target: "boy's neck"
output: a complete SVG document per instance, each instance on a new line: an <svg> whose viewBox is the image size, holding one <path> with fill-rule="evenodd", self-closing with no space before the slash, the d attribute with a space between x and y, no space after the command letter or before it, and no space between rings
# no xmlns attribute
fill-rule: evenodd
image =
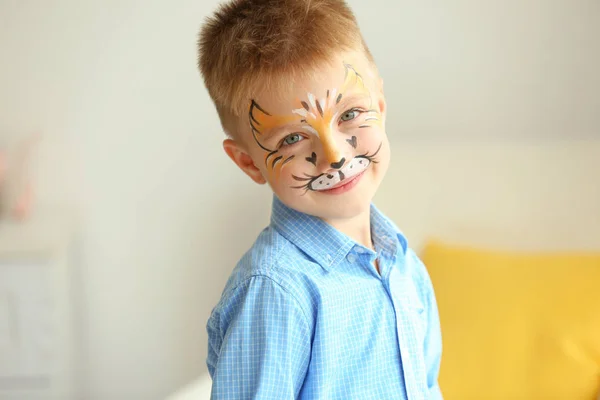
<svg viewBox="0 0 600 400"><path fill-rule="evenodd" d="M373 247L371 231L370 210L368 207L366 211L352 218L346 219L324 219L324 221L357 242L365 247L373 250Z"/></svg>

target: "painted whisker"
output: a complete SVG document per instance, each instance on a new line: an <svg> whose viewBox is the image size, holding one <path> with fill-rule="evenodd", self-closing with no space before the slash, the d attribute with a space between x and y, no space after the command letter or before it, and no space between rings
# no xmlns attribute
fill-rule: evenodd
<svg viewBox="0 0 600 400"><path fill-rule="evenodd" d="M383 143L380 143L380 144L377 149L373 154L368 154L368 152L364 154L357 156L357 158L362 158L366 159L375 164L379 163L378 162L375 158L376 154L377 155L381 148Z"/></svg>
<svg viewBox="0 0 600 400"><path fill-rule="evenodd" d="M292 178L297 181L303 182L304 181L310 181L314 179L315 178L310 177L306 178L302 178L295 175L292 175Z"/></svg>
<svg viewBox="0 0 600 400"><path fill-rule="evenodd" d="M293 155L291 156L285 160L283 161L282 166L286 164L295 158L295 155Z"/></svg>
<svg viewBox="0 0 600 400"><path fill-rule="evenodd" d="M310 184L311 183L299 186L291 186L291 188L296 189L305 189L307 191L309 190L309 186Z"/></svg>
<svg viewBox="0 0 600 400"><path fill-rule="evenodd" d="M270 157L274 155L276 152L277 154L277 150L276 150L269 152L270 153L266 156L265 161L265 166L269 165L268 164L268 161Z"/></svg>
<svg viewBox="0 0 600 400"><path fill-rule="evenodd" d="M279 156L277 157L273 160L271 168L274 168L277 162L281 160L283 157L284 156Z"/></svg>

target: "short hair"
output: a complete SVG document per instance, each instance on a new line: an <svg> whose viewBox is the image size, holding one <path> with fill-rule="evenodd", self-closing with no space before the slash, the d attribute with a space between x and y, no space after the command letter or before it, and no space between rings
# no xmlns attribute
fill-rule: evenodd
<svg viewBox="0 0 600 400"><path fill-rule="evenodd" d="M362 50L372 63L373 58L360 32L356 18L344 0L232 0L220 6L213 16L208 18L200 31L198 42L198 65L208 92L218 111L223 126L227 132L225 119L232 116L238 117L247 110L249 97L255 96L265 89L289 88L289 80L307 76L325 62L330 62L334 55L346 50Z"/></svg>

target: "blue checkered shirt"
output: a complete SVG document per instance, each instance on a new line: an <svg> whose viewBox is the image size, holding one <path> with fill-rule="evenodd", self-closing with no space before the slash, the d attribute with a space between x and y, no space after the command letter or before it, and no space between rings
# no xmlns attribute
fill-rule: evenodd
<svg viewBox="0 0 600 400"><path fill-rule="evenodd" d="M441 337L438 313L431 282L425 268L395 225L371 205L371 228L376 252L360 245L318 218L289 209L274 196L271 224L259 236L252 248L245 254L231 274L219 302L212 312L207 324L209 339L207 365L213 382L211 399L347 399L367 400L406 399L413 400L442 398L437 382L441 353ZM380 275L372 263L379 259Z"/></svg>

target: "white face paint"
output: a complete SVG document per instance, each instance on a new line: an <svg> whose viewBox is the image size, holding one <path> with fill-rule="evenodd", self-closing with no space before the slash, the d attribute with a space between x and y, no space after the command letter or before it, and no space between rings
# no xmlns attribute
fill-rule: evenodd
<svg viewBox="0 0 600 400"><path fill-rule="evenodd" d="M318 137L319 137L318 131L308 124L304 126L305 129L313 134Z"/></svg>
<svg viewBox="0 0 600 400"><path fill-rule="evenodd" d="M311 118L315 120L323 117L319 111L315 95L311 93L307 93L308 103L309 110L302 108L292 109L292 114L300 115L302 117L306 119ZM331 99L335 102L335 97L337 93L337 89L333 89L330 96L322 99L318 101L322 111L326 112L329 108ZM306 121L303 127L309 132L319 137L319 132L311 125ZM332 129L339 115L338 111L329 122L329 128Z"/></svg>
<svg viewBox="0 0 600 400"><path fill-rule="evenodd" d="M322 110L327 116L327 114L336 101L337 91L335 87L327 96L317 101L315 95L311 93L307 93L308 103L303 103L305 107L292 109L292 114L299 115L305 119L311 119L315 120L320 119L324 119L324 117L321 113ZM333 129L334 126L342 112L338 111L332 115L330 121L326 121L329 129ZM304 120L303 128L317 137L320 137L319 133L311 124ZM320 112L317 106L317 102L322 107ZM308 110L304 108L308 106Z"/></svg>
<svg viewBox="0 0 600 400"><path fill-rule="evenodd" d="M330 174L326 174L321 176L309 185L309 189L317 191L332 189L341 182L345 180L345 182L366 170L371 163L369 159L360 156L354 158L341 169Z"/></svg>
<svg viewBox="0 0 600 400"><path fill-rule="evenodd" d="M298 108L300 109L293 109L292 112L294 114L296 114L306 118L308 114L308 111L303 108Z"/></svg>

